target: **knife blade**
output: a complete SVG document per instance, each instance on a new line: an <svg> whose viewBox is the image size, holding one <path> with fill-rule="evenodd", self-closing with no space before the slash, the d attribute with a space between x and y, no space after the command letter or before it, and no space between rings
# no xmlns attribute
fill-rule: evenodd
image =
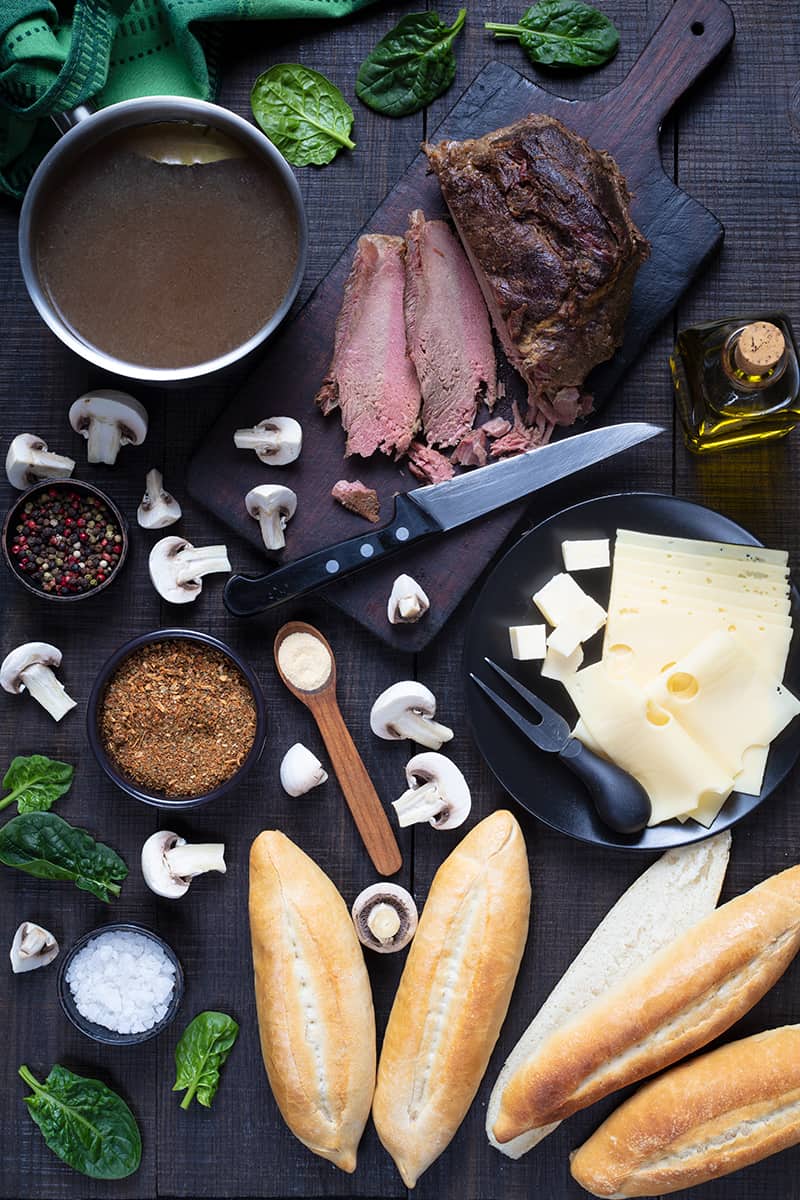
<svg viewBox="0 0 800 1200"><path fill-rule="evenodd" d="M223 593L226 608L235 616L250 616L317 589L399 551L424 538L451 530L579 471L664 432L661 427L640 421L603 427L569 437L461 475L451 480L421 487L397 496L393 518L386 526L317 551L260 576L233 575L228 580Z"/></svg>

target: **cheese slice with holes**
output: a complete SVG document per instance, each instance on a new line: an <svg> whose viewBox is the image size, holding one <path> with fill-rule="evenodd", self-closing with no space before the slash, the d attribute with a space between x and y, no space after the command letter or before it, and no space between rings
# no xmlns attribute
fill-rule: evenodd
<svg viewBox="0 0 800 1200"><path fill-rule="evenodd" d="M713 558L707 556L677 553L617 542L614 553L615 563L624 562L644 564L694 572L712 572L721 578L733 580L739 579L768 583L788 583L788 567L775 564L756 562L752 560Z"/></svg>
<svg viewBox="0 0 800 1200"><path fill-rule="evenodd" d="M622 529L617 530L617 544L633 545L657 550L669 553L680 553L698 555L702 557L749 561L786 567L788 563L788 552L757 546L744 546L735 544L657 535Z"/></svg>
<svg viewBox="0 0 800 1200"><path fill-rule="evenodd" d="M703 803L722 805L734 786L733 777L692 737L671 714L648 699L642 688L624 679L613 679L602 661L566 678L564 683L590 736L592 745L639 780L648 792L652 807L651 826L694 810Z"/></svg>
<svg viewBox="0 0 800 1200"><path fill-rule="evenodd" d="M648 699L672 715L695 741L702 745L727 773L735 777L737 790L746 752L754 748L761 753L750 756L761 761L759 792L769 745L800 711L800 702L793 694L760 668L759 663L749 654L740 637L720 631L709 636L671 668L660 675L645 689Z"/></svg>
<svg viewBox="0 0 800 1200"><path fill-rule="evenodd" d="M632 586L652 586L665 591L685 593L689 595L719 596L735 603L768 604L777 611L789 611L790 605L788 581L771 582L759 579L739 578L710 571L695 571L666 564L616 558L614 572L615 587L624 581Z"/></svg>
<svg viewBox="0 0 800 1200"><path fill-rule="evenodd" d="M742 615L684 604L662 605L658 603L624 603L610 606L605 633L603 658L609 660L612 674L646 685L667 667L683 658L708 636L719 631L738 635L750 655L758 661L763 671L777 681L782 680L792 635L791 623L759 620L754 614Z"/></svg>
<svg viewBox="0 0 800 1200"><path fill-rule="evenodd" d="M788 598L753 596L711 589L707 591L683 586L679 588L661 587L657 584L622 576L616 580L612 588L611 605L646 603L690 609L716 610L742 616L750 615L768 623L787 625L791 623Z"/></svg>

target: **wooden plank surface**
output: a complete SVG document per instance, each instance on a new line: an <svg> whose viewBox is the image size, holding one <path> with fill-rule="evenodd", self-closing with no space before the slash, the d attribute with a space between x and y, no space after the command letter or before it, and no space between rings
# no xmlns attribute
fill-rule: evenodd
<svg viewBox="0 0 800 1200"><path fill-rule="evenodd" d="M650 243L650 256L637 273L622 345L611 359L591 373L586 386L595 399L596 420L615 420L614 401L622 378L699 271L720 246L724 229L710 212L675 184L659 163L658 130L676 102L728 50L734 34L733 16L724 0L682 0L653 31L627 76L601 96L562 99L532 82L506 64L492 60L482 68L435 131L430 140L480 136L534 112L556 116L614 158L626 177L633 199L631 214ZM283 553L265 555L264 568L299 558L362 532L365 524L331 500L331 487L340 477L357 478L378 493L383 523L391 520L394 494L419 485L407 467L380 454L343 460L344 436L338 416L323 418L313 402L328 367L345 283L353 261L355 242L347 246L306 305L272 340L240 393L228 405L188 465L187 486L191 496L264 554L260 531L245 509L243 496L266 478L263 465L234 447L233 431L255 425L275 405L304 424L304 451L297 462L281 470L280 481L297 492L298 504ZM434 638L518 520L522 504L495 511L479 522L396 556L371 570L326 588L326 596L375 635L398 649L419 652ZM359 233L374 232L404 235L410 209L420 207L430 219L447 215L446 205L424 153L419 153ZM392 626L386 621L385 602L396 574L411 573L436 600L425 623ZM498 366L504 394L494 412L513 421L513 404L525 408L527 392L522 380L499 351Z"/></svg>
<svg viewBox="0 0 800 1200"><path fill-rule="evenodd" d="M82 729L90 682L104 658L129 636L176 621L145 580L149 534L138 535L123 579L103 597L62 614L25 595L5 576L0 581L3 648L44 636L64 650L63 678L80 705L58 728L25 697L0 696L1 764L17 753L45 752L77 763L76 785L59 810L121 851L132 868L121 899L110 910L83 893L0 869L0 954L21 919L41 919L66 944L105 920L133 919L160 931L179 953L188 977L185 1003L174 1028L142 1048L102 1050L73 1030L57 1007L53 968L18 978L0 965L0 1012L5 1020L5 1052L0 1058L0 1194L1 1200L126 1198L407 1197L406 1191L370 1126L355 1176L345 1176L304 1150L283 1127L259 1061L245 919L247 849L258 829L281 827L328 870L348 901L374 877L334 783L305 799L288 800L277 785L277 761L295 739L322 751L310 714L281 688L271 664L271 636L286 618L309 619L326 632L338 656L341 708L385 802L401 791L408 747L374 741L368 727L368 703L390 681L416 675L435 689L442 717L457 730L452 752L472 783L476 820L505 801L479 760L466 731L460 661L469 597L431 647L416 658L382 646L321 599L294 605L262 622L237 624L223 614L215 580L177 622L215 632L247 655L262 680L270 710L269 750L247 784L223 803L175 822L180 832L226 841L229 874L198 881L187 900L172 905L147 893L137 869L138 850L160 816L115 791L93 764ZM800 142L790 115L800 53L800 23L782 0L732 0L739 33L734 51L662 136L662 160L681 185L721 216L728 230L724 252L677 315L682 323L764 304L785 307L800 326L800 227L797 190ZM483 1134L485 1103L503 1057L609 905L643 868L640 858L603 854L560 837L518 812L528 844L534 892L532 932L509 1016L479 1097L449 1150L420 1181L415 1194L425 1200L576 1200L585 1194L570 1181L566 1156L614 1105L611 1100L573 1118L528 1158L514 1164L489 1148ZM132 518L147 468L158 463L179 497L189 455L235 391L236 380L186 393L142 393L152 420L147 443L123 451L115 468L86 468L83 445L67 428L66 406L96 378L62 348L37 319L23 291L16 259L14 205L0 203L0 396L6 436L29 428L80 460L80 475L107 488ZM415 155L417 145L489 57L497 57L565 95L595 96L624 77L670 0L606 0L603 7L621 27L621 53L605 70L579 77L537 75L514 45L493 46L481 28L482 18L514 19L525 5L495 0L471 7L453 90L423 115L392 124L356 105L358 151L323 170L299 172L314 237L303 297L309 293ZM675 432L542 497L525 520L529 523L575 500L628 487L669 491L719 507L769 544L787 547L798 568L800 467L796 440L700 462L690 458ZM121 1183L94 1183L70 1172L50 1154L24 1110L16 1067L24 1062L41 1075L56 1061L113 1083L133 1105L142 1127L146 1150L139 1174ZM413 1L365 11L347 22L242 26L226 33L225 102L245 113L251 78L272 62L298 60L323 70L351 96L355 70L364 53L400 13L422 6ZM210 1007L226 1009L243 1023L213 1110L182 1112L172 1092L172 1054L179 1031L195 1012ZM796 780L788 780L771 802L736 831L725 898L797 860ZM614 415L674 424L666 359L674 329L663 327L620 389ZM680 1196L713 1200L800 1200L800 1150L794 1149L723 1181ZM404 881L422 905L436 866L461 835L424 830L403 834ZM735 1029L737 1036L800 1018L797 964ZM381 1035L402 963L387 956L369 960ZM200 544L224 539L224 528L192 504L180 528ZM235 568L255 571L259 560L243 541L229 540ZM452 21L459 5L446 0L437 10Z"/></svg>

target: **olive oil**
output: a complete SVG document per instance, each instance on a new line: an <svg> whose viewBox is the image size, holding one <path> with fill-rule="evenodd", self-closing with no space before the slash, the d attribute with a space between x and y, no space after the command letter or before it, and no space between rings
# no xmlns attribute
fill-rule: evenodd
<svg viewBox="0 0 800 1200"><path fill-rule="evenodd" d="M670 362L677 406L688 448L697 454L784 437L800 422L800 372L797 349L788 317L781 313L719 320L680 331Z"/></svg>

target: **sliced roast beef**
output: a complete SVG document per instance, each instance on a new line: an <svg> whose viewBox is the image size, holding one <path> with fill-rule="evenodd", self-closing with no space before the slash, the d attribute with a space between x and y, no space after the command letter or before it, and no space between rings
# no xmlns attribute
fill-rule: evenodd
<svg viewBox="0 0 800 1200"><path fill-rule="evenodd" d="M379 498L376 491L357 480L353 481L339 480L332 488L331 497L345 508L374 523L378 522L380 514Z"/></svg>
<svg viewBox="0 0 800 1200"><path fill-rule="evenodd" d="M408 468L415 477L425 483L436 483L452 478L454 474L454 470L449 459L438 451L427 446L417 441L413 441L410 445L408 451Z"/></svg>
<svg viewBox="0 0 800 1200"><path fill-rule="evenodd" d="M544 421L540 418L536 425L528 425L520 413L517 403L513 402L512 407L514 419L513 427L492 442L489 453L494 458L509 456L519 454L543 444L548 440L553 427L551 423Z"/></svg>
<svg viewBox="0 0 800 1200"><path fill-rule="evenodd" d="M483 426L469 431L464 435L451 455L451 462L464 467L477 467L484 466L487 461L487 435ZM502 422L509 427L507 422Z"/></svg>
<svg viewBox="0 0 800 1200"><path fill-rule="evenodd" d="M503 436L510 431L512 427L510 422L500 417L496 417L484 423L481 427L482 432L490 439L495 439Z"/></svg>
<svg viewBox="0 0 800 1200"><path fill-rule="evenodd" d="M528 383L533 419L542 407L549 422L571 423L581 411L581 384L594 366L610 357L621 342L636 271L649 254L649 245L630 217L627 183L612 158L550 116L534 115L482 137L461 142L449 141L424 147L483 291L496 328L509 359ZM571 404L564 393L555 405L556 394L567 388L579 389Z"/></svg>
<svg viewBox="0 0 800 1200"><path fill-rule="evenodd" d="M453 447L473 425L479 403L484 402L491 410L496 395L496 363L490 324L482 294L465 253L445 221L428 221L419 209L410 214L406 243L405 319L409 353L416 368L422 394L422 424L429 446Z"/></svg>
<svg viewBox="0 0 800 1200"><path fill-rule="evenodd" d="M338 406L347 436L346 453L368 457L379 449L385 453L406 451L418 426L421 396L416 372L407 352L403 300L405 284L404 241L399 237L371 234L360 237L336 325L334 353L330 366L316 399L325 415Z"/></svg>

